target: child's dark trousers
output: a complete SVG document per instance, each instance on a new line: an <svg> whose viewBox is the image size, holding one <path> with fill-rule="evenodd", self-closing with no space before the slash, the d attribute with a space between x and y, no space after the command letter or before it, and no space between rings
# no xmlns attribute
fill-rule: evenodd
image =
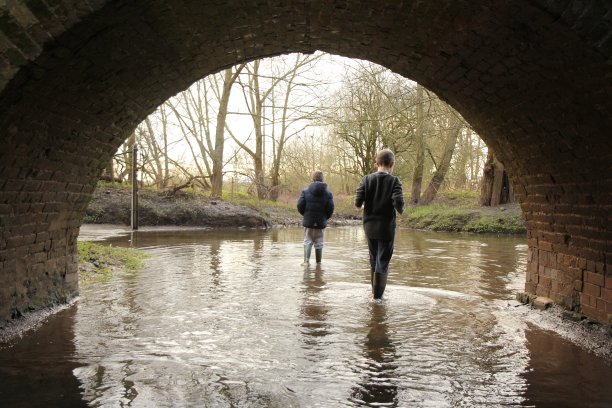
<svg viewBox="0 0 612 408"><path fill-rule="evenodd" d="M376 239L372 239L368 238L368 242L370 265L374 270L375 273L380 273L386 275L388 274L389 263L393 253L394 247L394 240L389 241Z"/></svg>

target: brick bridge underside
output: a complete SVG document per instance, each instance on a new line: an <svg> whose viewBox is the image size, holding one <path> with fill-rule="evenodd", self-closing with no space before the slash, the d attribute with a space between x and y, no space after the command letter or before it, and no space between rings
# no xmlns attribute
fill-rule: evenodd
<svg viewBox="0 0 612 408"><path fill-rule="evenodd" d="M78 292L75 248L81 220L101 170L134 127L165 100L202 77L242 61L285 53L322 51L375 62L423 84L460 111L507 167L526 221L529 247L525 291L550 297L558 303L609 324L612 314L612 3L606 1L528 0L475 2L466 0L394 1L323 0L303 1L164 0L132 1L96 0L28 0L1 2L0 13L0 325L22 313L67 300Z"/></svg>

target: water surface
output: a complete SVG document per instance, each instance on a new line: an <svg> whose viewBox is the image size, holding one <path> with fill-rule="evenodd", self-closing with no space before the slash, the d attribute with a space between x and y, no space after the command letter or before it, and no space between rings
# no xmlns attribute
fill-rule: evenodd
<svg viewBox="0 0 612 408"><path fill-rule="evenodd" d="M408 407L570 406L609 407L612 403L612 366L552 333L522 322L513 297L523 287L527 250L524 238L399 231L384 303L371 302L366 242L360 227L328 228L322 266L301 267L302 229L286 229L267 231L142 231L104 239L114 245L132 245L149 253L145 269L134 273L121 273L106 281L82 287L79 301L11 348L0 351L0 398L11 406L116 406L287 407L383 406ZM100 230L83 227L81 239L101 238Z"/></svg>

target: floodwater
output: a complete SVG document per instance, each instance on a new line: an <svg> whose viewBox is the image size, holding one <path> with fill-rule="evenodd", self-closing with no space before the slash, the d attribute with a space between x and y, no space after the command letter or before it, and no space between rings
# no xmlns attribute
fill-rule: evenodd
<svg viewBox="0 0 612 408"><path fill-rule="evenodd" d="M524 238L399 231L384 302L376 303L371 300L365 240L360 227L328 228L322 266L302 267L302 229L295 228L266 231L237 230L143 231L104 238L114 245L139 247L149 255L144 269L134 273L120 273L103 282L84 286L76 304L49 318L46 323L13 346L0 351L0 406L188 407L476 407L519 406L554 407L612 407L612 365L554 333L525 322L513 295L523 287L527 250ZM105 230L82 228L81 239L102 239Z"/></svg>

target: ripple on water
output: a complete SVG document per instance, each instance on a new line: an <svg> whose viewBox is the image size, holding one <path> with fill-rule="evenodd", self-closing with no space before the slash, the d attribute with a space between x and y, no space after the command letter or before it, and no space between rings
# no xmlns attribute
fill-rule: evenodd
<svg viewBox="0 0 612 408"><path fill-rule="evenodd" d="M160 371L173 372L173 378L183 378L185 373L198 371L198 363L210 375L209 384L218 376L220 383L234 390L269 381L282 381L289 389L302 390L309 398L320 394L318 390L328 390L326 397L355 404L390 403L404 397L408 401L448 401L446 395L459 387L469 395L465 382L475 379L462 377L462 365L453 361L459 354L470 361L479 350L459 335L457 323L470 324L471 317L460 311L474 302L475 296L442 288L388 284L386 300L380 304L371 302L369 283L355 281L355 259L331 256L322 269L297 267L296 259L262 257L267 246L270 253L278 253L271 242L261 242L258 252L248 242L221 243L217 249L204 245L191 245L148 248L152 255L148 269L135 279L129 295L146 311L140 319L148 328L131 328L149 335L130 337L135 340L121 358L136 365L143 364L154 373L145 378L133 375L130 380L146 384L156 378L164 378ZM149 359L153 355L171 357L171 361L181 369L173 368L159 359ZM455 257L428 255L430 259L437 257L444 261ZM350 397L337 392L343 389L350 389ZM445 252L446 248L432 248L432 253ZM453 334L444 333L453 326ZM329 384L329 375L335 379Z"/></svg>
<svg viewBox="0 0 612 408"><path fill-rule="evenodd" d="M554 384L553 390L571 403L583 401L568 394L568 383L551 383L554 373L539 377L530 367L539 367L530 352L539 342L532 332L507 304L523 274L527 248L520 239L422 233L399 231L384 302L372 302L366 245L360 228L327 230L323 265L302 267L302 229L288 229L265 232L259 231L138 234L134 241L150 254L143 271L120 274L103 283L84 288L70 328L74 351L71 360L79 363L72 373L80 381L83 398L92 406L123 406L305 407L360 406L456 407L520 406L538 400L538 386ZM583 372L569 382L601 384L611 373L602 369L595 375ZM604 390L592 397L606 402Z"/></svg>

